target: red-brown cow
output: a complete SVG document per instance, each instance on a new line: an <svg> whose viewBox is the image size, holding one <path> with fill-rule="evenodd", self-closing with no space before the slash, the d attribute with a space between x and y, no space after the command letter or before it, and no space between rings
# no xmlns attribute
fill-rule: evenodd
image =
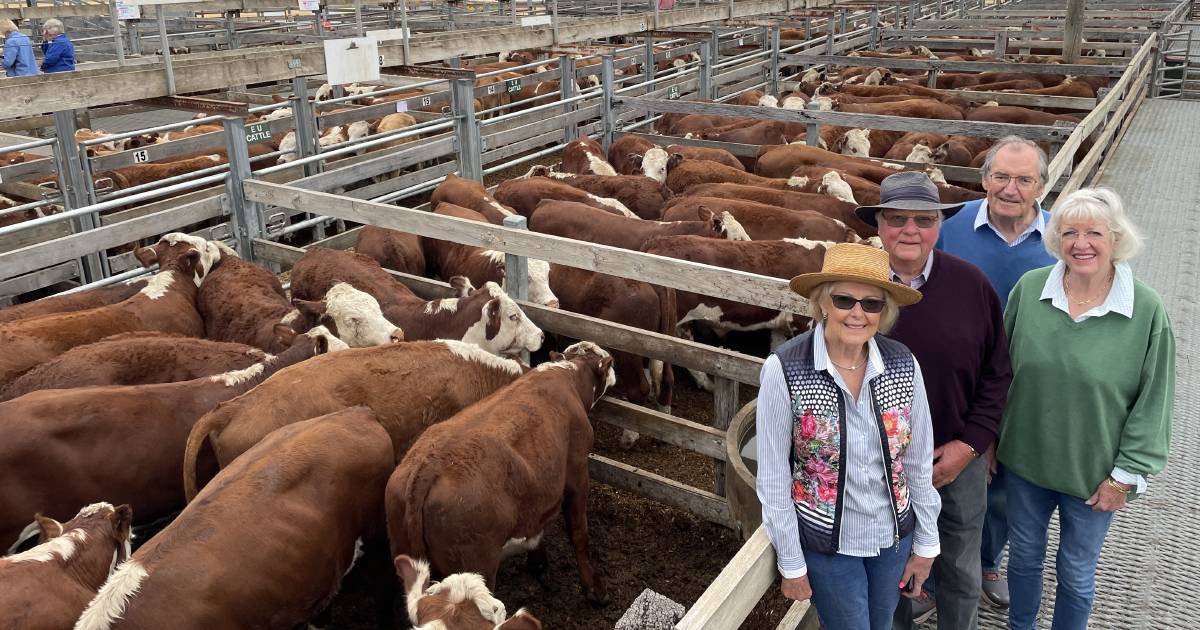
<svg viewBox="0 0 1200 630"><path fill-rule="evenodd" d="M552 200L576 202L615 214L630 217L637 217L626 206L616 199L600 197L550 178L533 176L525 178L505 180L495 190L495 198L502 203L511 207L528 218L542 200Z"/></svg>
<svg viewBox="0 0 1200 630"><path fill-rule="evenodd" d="M476 211L486 217L489 222L500 225L506 216L513 216L517 214L513 209L500 203L486 191L482 183L450 174L433 192L430 199L430 206L434 211L442 203L449 203Z"/></svg>
<svg viewBox="0 0 1200 630"><path fill-rule="evenodd" d="M37 391L0 404L0 469L0 535L0 545L5 547L17 537L32 513L65 514L98 495L136 506L138 519L149 522L167 515L180 506L182 496L179 472L183 463L183 447L194 422L221 402L240 396L279 369L343 344L323 329L315 329L304 335L297 335L291 348L279 356L271 357L242 370L176 383ZM62 475L65 470L89 471L86 475ZM291 331L281 326L281 335Z"/></svg>
<svg viewBox="0 0 1200 630"><path fill-rule="evenodd" d="M956 166L970 166L975 156L988 150L993 143L992 139L970 136L952 135L943 143L935 148L932 158L935 163Z"/></svg>
<svg viewBox="0 0 1200 630"><path fill-rule="evenodd" d="M71 628L118 563L130 557L131 513L129 505L113 506L107 503L95 503L83 507L74 518L64 523L38 514L34 525L41 535L41 544L25 552L0 558L0 610L5 611L4 627L11 630L24 629L60 629Z"/></svg>
<svg viewBox="0 0 1200 630"><path fill-rule="evenodd" d="M198 471L196 464L204 441L210 441L219 465L223 468L277 428L361 404L371 408L390 435L397 458L401 458L413 440L428 427L447 418L516 379L522 372L521 363L492 355L472 345L452 340L410 342L331 353L285 370L258 385L250 392L214 409L195 424L182 450L185 493L189 500L196 495Z"/></svg>
<svg viewBox="0 0 1200 630"><path fill-rule="evenodd" d="M76 347L26 372L0 391L0 401L9 400L33 391L109 385L132 385L177 382L245 368L266 358L266 353L258 348L238 343L227 343L163 333L137 332L116 335L91 344Z"/></svg>
<svg viewBox="0 0 1200 630"><path fill-rule="evenodd" d="M720 183L722 184L702 184L688 189L687 196L705 196L749 201L798 210L811 210L842 221L864 238L877 235L877 229L861 221L854 212L856 204L848 203L827 195L766 189L753 186Z"/></svg>
<svg viewBox="0 0 1200 630"><path fill-rule="evenodd" d="M570 173L612 176L617 174L613 166L606 161L603 149L599 143L589 137L585 136L569 142L564 148L562 154L562 170Z"/></svg>
<svg viewBox="0 0 1200 630"><path fill-rule="evenodd" d="M376 260L382 267L418 276L425 275L427 267L420 236L405 232L365 224L359 232L355 245L355 251Z"/></svg>
<svg viewBox="0 0 1200 630"><path fill-rule="evenodd" d="M422 246L432 271L446 281L456 276L467 277L473 286L483 286L492 281L506 288L506 256L504 252L432 238L422 238ZM559 302L548 283L549 265L545 260L527 259L528 300L532 302L553 308L558 308ZM449 203L441 203L433 213L486 223L487 219L481 213Z"/></svg>
<svg viewBox="0 0 1200 630"><path fill-rule="evenodd" d="M414 627L431 628L437 626L459 630L542 630L542 623L523 608L509 618L503 603L492 595L483 579L477 574L462 573L450 575L438 582L431 582L428 562L411 558L402 554L395 557L394 566L404 586L409 619Z"/></svg>
<svg viewBox="0 0 1200 630"><path fill-rule="evenodd" d="M1079 123L1078 117L1072 115L1058 114L1052 114L1027 108L1015 106L995 106L979 108L967 115L967 120L975 121L998 122L1020 124L1053 125L1057 121L1063 121L1073 123Z"/></svg>
<svg viewBox="0 0 1200 630"><path fill-rule="evenodd" d="M901 169L886 165L877 161L846 156L827 150L802 144L791 144L782 146L762 147L758 154L755 173L767 177L782 178L790 177L801 165L814 165L833 168L845 173L867 179L878 184L885 178Z"/></svg>
<svg viewBox="0 0 1200 630"><path fill-rule="evenodd" d="M356 407L278 429L225 470L169 525L149 541L115 572L79 619L77 630L243 628L296 628L327 607L361 551L363 540L382 529L382 494L395 459L388 435L368 408Z"/></svg>
<svg viewBox="0 0 1200 630"><path fill-rule="evenodd" d="M696 220L706 212L727 212L736 217L752 240L779 240L787 238L802 238L814 240L857 243L862 240L855 231L841 221L813 211L789 209L748 201L707 197L684 197L670 207L664 214L665 221L689 221Z"/></svg>
<svg viewBox="0 0 1200 630"><path fill-rule="evenodd" d="M679 155L682 159L715 162L740 170L746 170L742 162L730 152L723 149L704 147L696 147L685 145L673 144L666 147L666 152L672 156Z"/></svg>
<svg viewBox="0 0 1200 630"><path fill-rule="evenodd" d="M493 282L476 289L464 278L451 279L451 284L459 290L458 297L427 301L416 296L406 287L381 268L374 260L352 252L322 248L311 248L292 269L292 291L295 303L303 310L312 309L319 311L329 309L313 300L330 301L330 294L342 291L341 287L353 287L365 292L377 301L384 317L403 330L404 338L411 340L458 339L498 355L513 355L539 349L544 335L524 314L516 303ZM337 328L353 327L355 322L336 322Z"/></svg>
<svg viewBox="0 0 1200 630"><path fill-rule="evenodd" d="M388 482L385 498L392 553L428 559L435 572L444 575L465 571L479 573L493 588L505 545L511 540L522 539L533 548L556 512L562 509L586 597L597 604L606 601L605 588L593 569L588 546L587 505L589 488L588 459L594 436L587 412L615 381L609 354L591 342L580 342L495 394L430 429L415 442Z"/></svg>
<svg viewBox="0 0 1200 630"><path fill-rule="evenodd" d="M782 190L797 190L804 187L804 183L796 182L783 178L769 178L753 174L721 164L705 161L684 160L667 174L666 186L677 195L695 185L709 183L733 183Z"/></svg>
<svg viewBox="0 0 1200 630"><path fill-rule="evenodd" d="M546 166L536 166L529 173L552 178L589 193L599 196L618 200L628 208L637 216L644 219L658 219L661 215L662 207L672 196L671 190L658 180L640 175L617 175L613 176L579 175L552 172Z"/></svg>
<svg viewBox="0 0 1200 630"><path fill-rule="evenodd" d="M719 215L713 214L699 221L677 222L665 222L619 217L572 202L544 201L530 217L529 230L637 251L647 240L656 236L669 235L696 235L711 238L727 238L733 240L750 240L733 216L726 213Z"/></svg>
<svg viewBox="0 0 1200 630"><path fill-rule="evenodd" d="M924 132L909 132L897 140L883 157L887 159L901 160L910 162L927 163L932 162L932 154L934 149L947 141L949 136L943 134Z"/></svg>
<svg viewBox="0 0 1200 630"><path fill-rule="evenodd" d="M640 137L627 134L615 140L609 148L608 159L618 174L627 175L643 175L659 182L665 181L666 174L672 164L669 152Z"/></svg>
<svg viewBox="0 0 1200 630"><path fill-rule="evenodd" d="M73 312L118 303L136 294L146 286L148 280L140 279L134 281L96 288L75 293L50 296L33 302L7 307L0 309L0 323L32 318L51 314Z"/></svg>
<svg viewBox="0 0 1200 630"><path fill-rule="evenodd" d="M28 320L20 320L0 324L0 344L5 350L0 357L0 386L6 385L22 373L76 346L93 342L118 333L142 330L154 330L200 337L204 333L203 323L195 306L196 284L190 280L200 266L200 253L192 250L173 264L167 265L137 294L120 303L81 311L51 315Z"/></svg>

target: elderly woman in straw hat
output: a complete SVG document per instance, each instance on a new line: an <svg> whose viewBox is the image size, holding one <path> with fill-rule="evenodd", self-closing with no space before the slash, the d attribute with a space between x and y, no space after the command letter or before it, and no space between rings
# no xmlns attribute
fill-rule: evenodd
<svg viewBox="0 0 1200 630"><path fill-rule="evenodd" d="M921 292L890 280L889 254L861 244L837 244L828 249L821 272L793 277L790 288L808 298L814 327L777 348L762 368L757 417L758 462L757 493L763 508L763 520L776 553L784 595L797 601L811 598L827 630L881 630L889 628L902 588L917 596L939 551L937 523L941 499L932 484L932 427L920 366L906 346L879 334L887 331L897 319L899 307L919 302Z"/></svg>
<svg viewBox="0 0 1200 630"><path fill-rule="evenodd" d="M1024 274L1013 289L1005 313L1014 375L1004 414L997 456L1005 468L1010 548L1008 569L1011 594L1009 629L1034 630L1041 604L1048 526L1056 508L1060 526L1052 629L1086 630L1094 599L1097 563L1114 513L1147 489L1147 477L1164 470L1169 450L1174 399L1176 346L1168 315L1159 294L1136 278L1128 262L1140 249L1142 240L1113 190L1083 188L1060 200L1046 228L1045 247L1059 262ZM1119 578L1110 588L1129 588Z"/></svg>

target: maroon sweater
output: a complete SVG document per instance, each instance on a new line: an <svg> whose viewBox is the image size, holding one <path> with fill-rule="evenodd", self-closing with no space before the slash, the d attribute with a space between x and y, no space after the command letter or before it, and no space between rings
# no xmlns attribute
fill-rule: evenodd
<svg viewBox="0 0 1200 630"><path fill-rule="evenodd" d="M1001 418L1012 376L1007 341L999 298L988 279L979 268L956 256L938 250L932 253L934 258L929 280L920 289L923 296L920 302L902 308L897 324L888 335L909 347L919 361L931 410L935 447L956 439L963 441L982 454L998 437Z"/></svg>

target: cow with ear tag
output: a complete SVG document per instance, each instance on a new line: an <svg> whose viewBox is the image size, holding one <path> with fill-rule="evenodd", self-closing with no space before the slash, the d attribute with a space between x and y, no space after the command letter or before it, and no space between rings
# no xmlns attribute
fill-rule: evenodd
<svg viewBox="0 0 1200 630"><path fill-rule="evenodd" d="M389 479L385 496L389 538L394 556L403 554L428 561L438 576L464 572L479 573L492 589L505 551L518 547L534 552L537 565L544 566L544 553L538 547L544 528L560 509L574 550L584 592L590 601L599 604L606 600L604 588L589 556L587 521L588 455L594 438L587 412L615 381L610 354L587 341L575 344L492 395L422 433Z"/></svg>
<svg viewBox="0 0 1200 630"><path fill-rule="evenodd" d="M377 301L371 295L343 282L336 282L320 301L292 299L299 312L296 328L303 329L308 325L322 324L336 336L351 347L368 347L403 341L404 331L390 322L384 315Z"/></svg>

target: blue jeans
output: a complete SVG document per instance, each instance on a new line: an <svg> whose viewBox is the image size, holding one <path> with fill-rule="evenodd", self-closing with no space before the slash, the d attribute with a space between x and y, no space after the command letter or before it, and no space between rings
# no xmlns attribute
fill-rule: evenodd
<svg viewBox="0 0 1200 630"><path fill-rule="evenodd" d="M996 571L1000 568L1004 547L1008 543L1009 531L1007 509L1006 484L1003 466L997 462L997 471L987 488L987 509L982 534L981 555L982 571Z"/></svg>
<svg viewBox="0 0 1200 630"><path fill-rule="evenodd" d="M910 554L912 539L911 534L900 540L898 547L881 548L879 556L865 558L838 554L804 553L812 592L812 604L816 607L821 622L827 630L890 630L893 614L900 597L899 582Z"/></svg>
<svg viewBox="0 0 1200 630"><path fill-rule="evenodd" d="M1103 542L1114 513L1093 511L1082 499L1041 487L1009 472L1007 476L1010 543L1008 573L1011 601L1009 612L1009 629L1014 630L1033 630L1036 626L1043 586L1043 573L1049 522L1055 508L1059 510L1060 540L1056 561L1057 585L1051 630L1086 630L1095 593L1095 574Z"/></svg>

